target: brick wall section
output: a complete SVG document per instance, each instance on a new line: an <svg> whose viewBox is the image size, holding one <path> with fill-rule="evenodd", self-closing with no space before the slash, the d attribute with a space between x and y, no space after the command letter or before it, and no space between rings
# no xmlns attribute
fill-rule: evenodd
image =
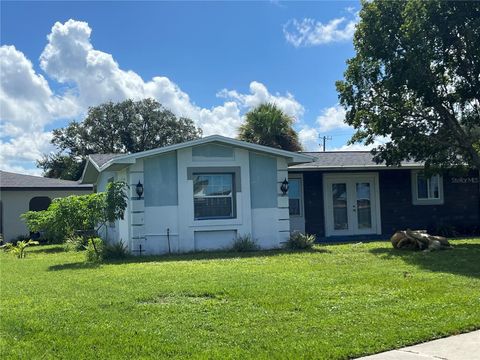
<svg viewBox="0 0 480 360"><path fill-rule="evenodd" d="M425 229L430 230L443 226L452 226L460 230L480 225L480 195L479 184L471 183L464 184L452 183L451 177L456 175L443 174L444 190L444 205L412 205L411 170L381 170L379 174L382 234L388 237L398 229ZM303 171L304 187L305 229L307 233L315 234L319 238L325 237L324 219L323 184L321 171ZM471 171L469 177L479 177L478 172Z"/></svg>
<svg viewBox="0 0 480 360"><path fill-rule="evenodd" d="M452 174L443 174L444 196L444 205L412 205L412 190L410 170L385 170L379 172L382 229L382 233L386 235L391 234L397 230L406 228L431 230L443 226L452 226L459 229L470 228L480 223L480 207L479 184L470 183L464 184L452 183ZM472 172L467 176L478 177L478 173Z"/></svg>

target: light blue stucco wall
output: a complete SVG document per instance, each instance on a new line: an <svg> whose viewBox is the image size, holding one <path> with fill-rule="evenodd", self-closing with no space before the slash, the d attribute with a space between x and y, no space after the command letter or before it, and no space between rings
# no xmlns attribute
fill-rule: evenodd
<svg viewBox="0 0 480 360"><path fill-rule="evenodd" d="M192 157L219 158L233 158L234 151L233 147L229 147L215 144L208 144L196 146L192 148Z"/></svg>
<svg viewBox="0 0 480 360"><path fill-rule="evenodd" d="M108 183L108 182L112 177L115 181L115 173L110 171L106 171L108 172L101 172L97 180L97 192L102 192L106 191L106 187Z"/></svg>
<svg viewBox="0 0 480 360"><path fill-rule="evenodd" d="M252 208L273 208L277 207L277 162L276 158L262 155L250 152L249 156L250 174L251 204Z"/></svg>
<svg viewBox="0 0 480 360"><path fill-rule="evenodd" d="M173 152L150 158L144 160L144 188L145 206L165 206L178 205L178 193L177 170L177 159L176 152Z"/></svg>

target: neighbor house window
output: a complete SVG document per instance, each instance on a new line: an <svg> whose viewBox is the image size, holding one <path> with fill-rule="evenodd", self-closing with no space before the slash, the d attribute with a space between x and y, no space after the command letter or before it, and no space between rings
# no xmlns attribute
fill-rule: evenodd
<svg viewBox="0 0 480 360"><path fill-rule="evenodd" d="M194 194L194 214L195 220L235 218L234 203L234 174L228 173L218 174L194 174L193 178Z"/></svg>
<svg viewBox="0 0 480 360"><path fill-rule="evenodd" d="M442 176L437 174L430 176L425 175L422 171L413 171L412 174L412 187L413 203L416 205L428 205L443 204L443 180Z"/></svg>
<svg viewBox="0 0 480 360"><path fill-rule="evenodd" d="M289 200L289 216L301 216L301 179L297 178L289 178L289 188L288 192Z"/></svg>

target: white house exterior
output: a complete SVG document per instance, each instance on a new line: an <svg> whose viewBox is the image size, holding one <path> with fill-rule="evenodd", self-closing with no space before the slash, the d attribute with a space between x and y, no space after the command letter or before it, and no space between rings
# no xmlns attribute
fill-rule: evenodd
<svg viewBox="0 0 480 360"><path fill-rule="evenodd" d="M284 195L280 188L283 181L288 178L288 166L312 161L312 157L305 155L244 142L215 135L196 140L133 154L121 155L90 155L82 177L82 183L94 183L98 191L103 191L109 181L124 181L130 185L128 207L124 218L111 225L103 235L110 241L122 241L133 253L141 249L148 254L155 254L211 250L229 248L236 237L242 235L251 235L260 247L266 249L277 248L288 239L290 232L289 205L288 195ZM140 199L136 192L136 187L139 182L143 185L144 193Z"/></svg>

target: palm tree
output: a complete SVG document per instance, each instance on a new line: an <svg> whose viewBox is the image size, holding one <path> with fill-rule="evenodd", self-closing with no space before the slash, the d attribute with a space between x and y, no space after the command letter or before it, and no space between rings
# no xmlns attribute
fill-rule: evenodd
<svg viewBox="0 0 480 360"><path fill-rule="evenodd" d="M245 141L290 151L301 151L302 147L299 141L297 132L292 127L294 119L285 113L273 103L264 103L249 111L246 115L246 120L244 124L240 126L238 139Z"/></svg>

